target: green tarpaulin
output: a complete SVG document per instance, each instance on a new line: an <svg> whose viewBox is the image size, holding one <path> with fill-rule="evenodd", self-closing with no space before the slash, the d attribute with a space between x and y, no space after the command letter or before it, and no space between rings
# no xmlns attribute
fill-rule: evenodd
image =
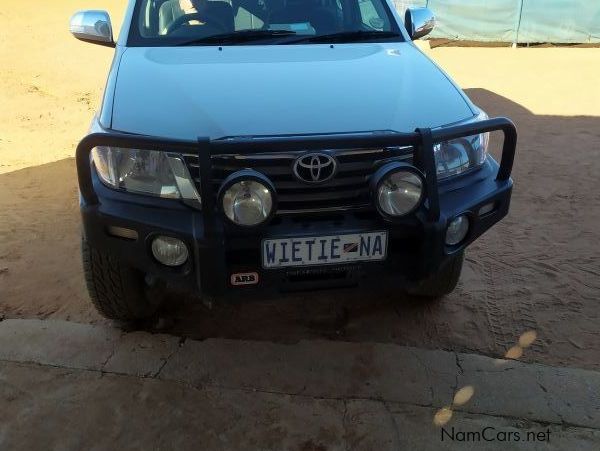
<svg viewBox="0 0 600 451"><path fill-rule="evenodd" d="M437 17L437 27L430 37L460 40L468 40L488 42L506 42L529 43L549 42L554 43L600 43L600 0L395 0L395 5L402 14L405 8L412 6L428 6Z"/></svg>

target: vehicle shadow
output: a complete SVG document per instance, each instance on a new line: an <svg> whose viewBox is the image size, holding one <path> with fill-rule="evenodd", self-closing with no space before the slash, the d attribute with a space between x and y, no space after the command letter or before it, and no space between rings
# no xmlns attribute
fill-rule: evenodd
<svg viewBox="0 0 600 451"><path fill-rule="evenodd" d="M455 293L438 302L428 304L375 284L357 289L303 293L275 298L219 305L208 311L200 302L173 299L154 322L135 326L145 330L199 339L214 337L287 342L318 338L352 341L391 342L406 345L480 353L497 357L504 356L521 334L536 330L537 337L524 359L600 369L596 356L600 354L600 342L597 338L599 278L597 257L600 253L600 191L597 187L600 162L597 157L600 140L600 117L537 116L520 105L485 89L470 89L467 94L492 116L508 116L516 122L520 133L514 172L515 188L510 216L470 247L461 281ZM93 310L85 292L79 256L79 221L74 161L69 159L0 176L0 314L9 317L39 317L98 323L103 321Z"/></svg>

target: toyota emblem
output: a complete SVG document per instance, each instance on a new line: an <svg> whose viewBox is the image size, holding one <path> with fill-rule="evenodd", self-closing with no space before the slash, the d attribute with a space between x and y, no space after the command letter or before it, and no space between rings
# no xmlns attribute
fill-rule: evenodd
<svg viewBox="0 0 600 451"><path fill-rule="evenodd" d="M303 155L296 160L293 167L293 172L297 179L303 182L313 184L327 182L335 176L337 169L337 162L334 157L326 153L317 152Z"/></svg>

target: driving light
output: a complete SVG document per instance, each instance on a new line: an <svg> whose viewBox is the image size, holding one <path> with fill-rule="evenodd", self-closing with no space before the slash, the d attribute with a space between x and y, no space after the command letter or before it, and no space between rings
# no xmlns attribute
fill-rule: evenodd
<svg viewBox="0 0 600 451"><path fill-rule="evenodd" d="M175 238L163 236L159 236L152 241L152 252L157 261L165 265L171 267L175 267L183 265L188 259L189 254L188 249L184 242Z"/></svg>
<svg viewBox="0 0 600 451"><path fill-rule="evenodd" d="M450 246L454 246L460 244L466 237L468 233L469 229L469 218L465 215L461 215L451 221L447 229L446 236L446 244Z"/></svg>
<svg viewBox="0 0 600 451"><path fill-rule="evenodd" d="M186 167L179 155L158 151L99 146L92 149L91 156L98 175L103 183L113 189L165 198L193 200L200 204L200 198L192 182Z"/></svg>
<svg viewBox="0 0 600 451"><path fill-rule="evenodd" d="M244 226L256 226L266 221L271 217L275 209L274 206L275 201L274 192L274 188L267 178L261 174L250 170L245 170L234 174L227 179L224 183L219 196L224 214L230 221L237 225Z"/></svg>
<svg viewBox="0 0 600 451"><path fill-rule="evenodd" d="M424 186L422 177L416 168L402 163L391 163L381 168L375 175L375 189L374 189L376 204L379 210L384 216L401 217L409 214L418 208L423 200L424 192Z"/></svg>
<svg viewBox="0 0 600 451"><path fill-rule="evenodd" d="M439 143L434 146L435 157L438 179L442 180L447 178L465 173L473 169L479 168L485 161L487 157L489 142L489 133L484 133ZM482 110L479 115L469 122L477 122L489 119L488 115Z"/></svg>

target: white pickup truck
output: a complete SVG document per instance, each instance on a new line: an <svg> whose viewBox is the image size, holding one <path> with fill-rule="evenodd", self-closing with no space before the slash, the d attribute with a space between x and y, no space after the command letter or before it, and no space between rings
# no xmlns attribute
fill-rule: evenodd
<svg viewBox="0 0 600 451"><path fill-rule="evenodd" d="M508 213L512 187L511 172L516 144L516 131L509 119L489 119L412 41L428 34L436 24L433 14L426 8L409 9L401 19L390 0L130 0L118 41L114 43L111 23L106 11L81 11L72 16L71 31L78 39L116 48L102 106L77 151L83 230L83 260L90 296L102 315L128 321L153 315L164 301L165 292L185 292L207 300L225 300L267 290L281 292L390 283L399 290L425 298L438 298L452 291L459 280L465 248ZM500 165L488 153L489 131L504 131L504 145Z"/></svg>

